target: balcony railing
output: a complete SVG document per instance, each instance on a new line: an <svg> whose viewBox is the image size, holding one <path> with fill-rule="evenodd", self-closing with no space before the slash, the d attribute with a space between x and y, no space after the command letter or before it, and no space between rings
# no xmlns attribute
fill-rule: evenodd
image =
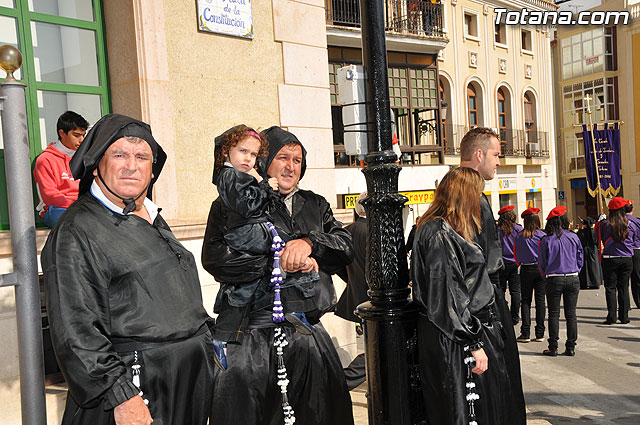
<svg viewBox="0 0 640 425"><path fill-rule="evenodd" d="M548 133L534 130L528 131L520 129L505 129L501 135L501 156L508 157L542 158L549 157L549 148ZM468 126L444 124L445 134L444 149L445 155L459 155L460 151L459 146L463 136L469 130Z"/></svg>
<svg viewBox="0 0 640 425"><path fill-rule="evenodd" d="M385 0L385 27L386 31L402 34L413 34L417 35L443 37L443 19L442 4L433 3L429 0ZM352 27L360 28L360 11L359 0L325 0L326 18L329 25Z"/></svg>

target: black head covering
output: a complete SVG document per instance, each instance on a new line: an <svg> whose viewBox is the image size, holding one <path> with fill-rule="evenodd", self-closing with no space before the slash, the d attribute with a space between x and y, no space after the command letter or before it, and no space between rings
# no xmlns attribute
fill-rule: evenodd
<svg viewBox="0 0 640 425"><path fill-rule="evenodd" d="M263 132L269 143L269 153L262 161L264 170L268 170L268 169L278 152L286 145L293 142L297 143L301 146L303 159L302 160L300 178L301 180L304 175L306 170L306 159L307 151L297 137L293 134L277 126L272 126Z"/></svg>
<svg viewBox="0 0 640 425"><path fill-rule="evenodd" d="M79 191L80 195L88 192L93 181L93 172L97 167L109 146L122 137L132 136L145 140L151 148L153 155L153 163L152 170L153 176L147 189L143 192L150 196L153 184L158 178L167 158L166 154L153 137L149 125L130 117L118 114L110 114L103 117L95 123L74 155L70 162L71 171L75 179L80 179ZM136 198L121 198L107 187L110 192L125 202L125 214L135 210L135 202L142 194Z"/></svg>
<svg viewBox="0 0 640 425"><path fill-rule="evenodd" d="M595 223L596 222L593 218L589 217L585 217L587 218L583 219L582 224L588 226L588 227L592 227Z"/></svg>

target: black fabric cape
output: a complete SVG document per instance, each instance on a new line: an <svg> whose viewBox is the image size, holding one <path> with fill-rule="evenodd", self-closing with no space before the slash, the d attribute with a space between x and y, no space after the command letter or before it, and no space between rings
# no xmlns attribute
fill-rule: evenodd
<svg viewBox="0 0 640 425"><path fill-rule="evenodd" d="M494 304L494 288L488 276L484 255L477 245L469 243L459 235L442 219L435 219L424 224L417 230L412 255L412 275L414 301L422 308L418 326L418 340L422 386L426 407L428 423L442 425L467 425L469 421L466 384L465 346L472 346L482 340L489 362L488 370L481 375L472 375L480 398L474 405L479 424L506 425L523 424L524 408L512 398L522 389L512 388L505 360L504 337L499 322L487 320L487 312Z"/></svg>
<svg viewBox="0 0 640 425"><path fill-rule="evenodd" d="M286 287L286 281L281 293L285 312L307 312L316 322L323 313L332 309L336 302L336 294L331 276L353 260L353 247L350 233L334 217L329 204L323 197L310 191L298 190L293 196L293 214L289 214L282 196L276 197L270 204L268 213L275 227L290 239L309 238L313 244L311 256L318 262L320 269L320 279L311 286ZM220 282L231 283L247 282L258 279L271 272L272 261L263 255L257 255L232 249L224 240L226 218L224 205L219 197L212 204L209 215L203 243L202 259L203 267ZM264 298L255 301L255 307L260 308L271 305L273 293L268 291Z"/></svg>
<svg viewBox="0 0 640 425"><path fill-rule="evenodd" d="M354 314L355 309L362 303L369 300L367 292L369 288L366 282L365 267L368 230L366 217L359 217L355 222L347 226L346 228L352 236L354 252L354 260L337 274L348 284L335 307L335 314L344 319L358 323L362 320Z"/></svg>
<svg viewBox="0 0 640 425"><path fill-rule="evenodd" d="M293 215L288 214L283 198L278 198L270 205L269 214L274 225L292 238L309 237L313 244L312 255L320 265L320 280L305 288L293 286L281 289L284 312L305 312L313 327L312 335L304 335L285 326L289 345L284 349L285 363L290 382L288 389L290 403L294 410L298 423L309 425L342 424L353 425L352 406L342 367L330 337L319 322L319 317L335 303L335 290L330 276L353 259L353 249L350 235L334 217L327 200L311 191L298 190L293 196ZM216 369L215 374L212 425L266 425L283 423L281 394L274 381L276 365L273 343L273 329L249 329L240 344L229 344L227 348L228 370ZM233 250L224 242L225 220L223 204L219 198L212 203L205 234L202 257L204 268L220 282L243 282L271 274L271 263L266 257ZM255 299L253 309L269 308L273 301L273 293L268 291L262 299Z"/></svg>
<svg viewBox="0 0 640 425"><path fill-rule="evenodd" d="M68 210L50 234L42 251L42 265L53 346L61 369L69 387L70 399L63 424L107 424L113 421L113 408L140 392L132 383L130 366L133 360L130 350L121 351L114 346L115 339L133 340L136 344L161 343L161 346L140 353L142 389L149 400L149 407L155 424L205 424L209 408L213 367L209 332L199 334L210 319L202 305L201 290L194 258L173 235L165 221L158 215L153 224L135 215L122 216L109 210L91 194L81 196Z"/></svg>
<svg viewBox="0 0 640 425"><path fill-rule="evenodd" d="M516 405L515 410L522 413L514 424L526 424L525 402L522 390L521 370L517 343L511 313L505 299L505 294L500 288L499 275L504 266L502 255L501 243L499 239L495 220L491 206L486 196L482 193L481 208L482 231L476 236L475 240L481 248L485 257L489 277L494 286L495 292L495 305L498 317L502 325L502 329L505 335L505 359L513 393L512 398Z"/></svg>
<svg viewBox="0 0 640 425"><path fill-rule="evenodd" d="M602 271L598 252L596 239L594 231L592 228L582 228L577 233L583 248L584 256L584 263L579 275L581 289L596 289L600 287L602 280Z"/></svg>

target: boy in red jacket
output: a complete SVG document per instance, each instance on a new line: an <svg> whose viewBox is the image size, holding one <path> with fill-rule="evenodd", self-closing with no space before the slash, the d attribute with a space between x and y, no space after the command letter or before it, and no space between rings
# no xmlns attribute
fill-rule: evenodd
<svg viewBox="0 0 640 425"><path fill-rule="evenodd" d="M34 175L39 202L36 209L43 219L46 226L52 228L66 209L78 198L79 182L73 178L70 170L69 163L73 155L83 141L89 124L82 116L72 111L67 111L58 118L57 125L58 140L47 147L36 160Z"/></svg>

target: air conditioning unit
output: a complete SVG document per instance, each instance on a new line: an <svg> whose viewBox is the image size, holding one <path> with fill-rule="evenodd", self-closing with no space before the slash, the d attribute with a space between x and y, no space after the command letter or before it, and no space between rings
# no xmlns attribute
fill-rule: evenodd
<svg viewBox="0 0 640 425"><path fill-rule="evenodd" d="M366 129L367 131L367 123L365 100L365 75L363 66L359 65L350 65L338 69L337 74L338 96L337 102L343 106L342 111L343 123L345 131L344 136L344 142L347 155L358 155L362 160L368 152Z"/></svg>

